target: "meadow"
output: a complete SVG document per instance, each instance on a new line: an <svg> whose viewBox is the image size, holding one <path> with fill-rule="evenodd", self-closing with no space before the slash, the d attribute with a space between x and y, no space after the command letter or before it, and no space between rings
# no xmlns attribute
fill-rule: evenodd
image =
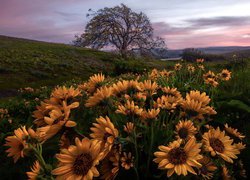
<svg viewBox="0 0 250 180"><path fill-rule="evenodd" d="M84 177L88 179L95 177L106 179L121 179L125 178L142 179L148 178L153 179L179 179L240 178L246 178L250 171L249 167L250 139L249 135L250 127L249 119L250 111L250 86L248 82L250 75L250 59L238 60L210 62L199 58L196 62L177 61L173 62L165 62L149 59L131 59L126 62L114 54L73 47L68 45L47 43L0 37L0 68L0 136L0 161L5 163L1 165L0 173L3 179L21 179L37 177L41 179L52 179L56 177ZM13 90L12 94L5 93Z"/></svg>

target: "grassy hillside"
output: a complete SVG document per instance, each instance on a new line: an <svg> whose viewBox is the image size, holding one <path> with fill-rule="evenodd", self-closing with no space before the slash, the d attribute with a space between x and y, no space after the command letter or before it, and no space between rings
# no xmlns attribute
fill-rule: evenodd
<svg viewBox="0 0 250 180"><path fill-rule="evenodd" d="M114 54L82 48L79 48L68 45L35 41L24 39L15 38L3 36L0 36L0 94L7 96L17 89L23 87L31 86L32 87L37 87L45 85L54 85L59 84L62 82L76 78L86 79L91 74L98 72L111 73L115 67L116 57ZM162 62L153 62L146 62L150 66L162 66Z"/></svg>
<svg viewBox="0 0 250 180"><path fill-rule="evenodd" d="M73 47L68 45L41 42L0 36L0 85L0 89L5 89L18 88L24 86L32 86L49 85L77 77L85 77L94 72L108 68L112 60L112 55L104 52L95 51L87 49Z"/></svg>

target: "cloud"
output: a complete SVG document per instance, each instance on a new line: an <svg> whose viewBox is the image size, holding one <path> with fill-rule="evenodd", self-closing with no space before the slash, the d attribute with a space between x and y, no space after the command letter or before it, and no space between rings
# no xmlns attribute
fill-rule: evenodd
<svg viewBox="0 0 250 180"><path fill-rule="evenodd" d="M169 23L163 22L152 23L155 31L155 35L165 38L166 42L169 47L174 49L178 48L195 47L218 46L236 45L249 46L250 44L250 39L249 41L250 36L249 32L250 26L250 17L214 17L210 18L189 19L183 20L182 26L175 26Z"/></svg>
<svg viewBox="0 0 250 180"><path fill-rule="evenodd" d="M190 26L197 27L197 28L202 27L220 27L218 26L230 27L241 26L250 25L250 16L243 16L237 17L233 16L229 17L228 16L224 17L223 16L221 17L205 18L193 19L191 19L185 21L191 24Z"/></svg>
<svg viewBox="0 0 250 180"><path fill-rule="evenodd" d="M219 4L218 1L214 0L207 2L196 0L192 1L180 0L178 2L175 0L157 0L157 3L143 0L110 0L108 1L98 0L12 0L0 0L0 34L40 40L46 41L67 43L73 40L75 34L79 34L83 32L86 24L89 19L85 18L89 8L96 10L100 8L109 7L125 2L130 7L137 12L144 11L150 18L156 33L154 34L165 38L169 48L182 48L190 46L206 46L222 44L237 45L250 45L249 39L250 19L250 13L243 11L244 15L237 9L241 7L246 9L250 4L248 0L237 1L231 0L221 0ZM215 14L210 14L215 12Z"/></svg>

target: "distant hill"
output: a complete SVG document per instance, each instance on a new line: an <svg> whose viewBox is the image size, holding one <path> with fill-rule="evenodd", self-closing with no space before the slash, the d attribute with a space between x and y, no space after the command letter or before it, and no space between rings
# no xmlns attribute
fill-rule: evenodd
<svg viewBox="0 0 250 180"><path fill-rule="evenodd" d="M223 54L236 52L241 51L250 51L250 46L224 46L220 47L214 47L198 48L194 48L197 49L207 54ZM176 50L168 50L167 57L170 58L175 58L180 57L184 49L178 49Z"/></svg>
<svg viewBox="0 0 250 180"><path fill-rule="evenodd" d="M234 57L232 56L236 55L236 58L250 58L250 49L246 49L248 50L240 50L227 53L223 54L224 56L229 57Z"/></svg>
<svg viewBox="0 0 250 180"><path fill-rule="evenodd" d="M45 86L43 85L52 86L75 78L86 79L91 75L95 73L102 72L109 74L113 72L116 65L118 56L112 53L83 48L75 47L70 45L54 43L43 42L25 39L9 37L0 35L0 98L4 96L3 94L12 94L12 91L16 91L16 89L29 86L34 87ZM139 60L129 61L128 63L139 66L144 64L150 67L163 67L162 62L155 60L146 60L148 61L137 59ZM126 63L124 68L127 68Z"/></svg>

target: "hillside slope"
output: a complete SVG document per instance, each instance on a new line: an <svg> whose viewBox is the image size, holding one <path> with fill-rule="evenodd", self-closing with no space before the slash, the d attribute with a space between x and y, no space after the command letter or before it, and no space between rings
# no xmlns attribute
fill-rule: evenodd
<svg viewBox="0 0 250 180"><path fill-rule="evenodd" d="M95 51L87 49L73 47L69 45L49 43L27 40L0 36L0 89L20 88L24 85L38 86L41 85L48 85L67 80L76 77L85 77L99 70L103 70L104 67L111 67L109 65L113 55L103 52Z"/></svg>
<svg viewBox="0 0 250 180"><path fill-rule="evenodd" d="M116 55L110 53L88 49L74 47L69 45L52 43L42 42L24 39L2 36L0 36L0 97L7 96L17 89L23 87L34 87L56 85L62 82L76 78L86 79L90 75L97 72L111 73L114 69L114 64L116 61ZM150 66L162 66L162 62L158 61L141 61L142 64L147 64Z"/></svg>

